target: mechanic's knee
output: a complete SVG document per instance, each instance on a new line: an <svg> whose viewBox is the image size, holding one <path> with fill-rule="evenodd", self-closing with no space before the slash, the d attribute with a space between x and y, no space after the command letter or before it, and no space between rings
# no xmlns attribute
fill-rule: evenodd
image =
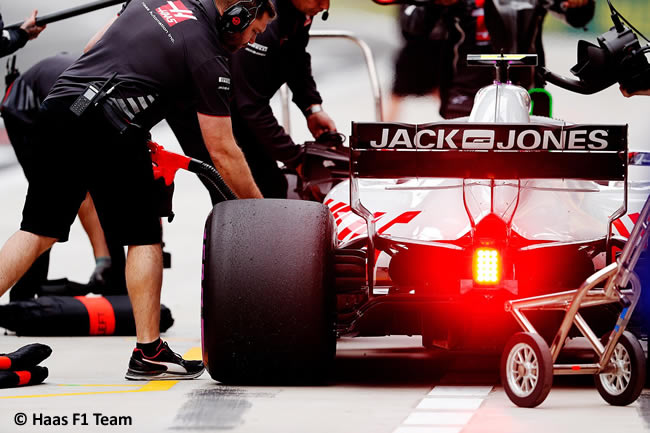
<svg viewBox="0 0 650 433"><path fill-rule="evenodd" d="M21 230L20 232L24 238L29 244L34 245L37 251L39 256L52 247L59 240L56 238L44 236Z"/></svg>

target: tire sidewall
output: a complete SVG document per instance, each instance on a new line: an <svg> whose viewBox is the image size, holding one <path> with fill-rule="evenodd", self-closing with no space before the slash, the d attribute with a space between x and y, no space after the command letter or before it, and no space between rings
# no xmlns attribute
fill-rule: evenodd
<svg viewBox="0 0 650 433"><path fill-rule="evenodd" d="M542 337L537 334L525 333L517 333L510 338L507 343L502 354L500 366L501 382L510 400L518 406L530 408L535 407L542 403L548 395L552 386L553 376L553 366L551 354L548 345ZM519 343L524 343L533 349L538 362L539 375L537 383L532 393L526 397L520 397L510 388L507 376L507 364L509 355L512 349Z"/></svg>
<svg viewBox="0 0 650 433"><path fill-rule="evenodd" d="M620 395L613 395L608 392L602 384L600 375L595 375L594 379L597 390L603 399L610 404L616 406L626 406L637 400L641 393L645 384L646 370L646 358L643 349L638 340L634 335L627 331L624 331L617 344L622 344L630 356L631 370L631 376L630 381L626 389Z"/></svg>

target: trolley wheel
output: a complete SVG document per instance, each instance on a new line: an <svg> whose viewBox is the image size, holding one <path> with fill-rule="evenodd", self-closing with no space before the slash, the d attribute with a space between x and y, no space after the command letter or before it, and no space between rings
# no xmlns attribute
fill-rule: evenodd
<svg viewBox="0 0 650 433"><path fill-rule="evenodd" d="M641 346L638 340L632 333L625 331L621 336L609 361L616 367L614 372L598 374L594 376L596 388L603 399L613 406L625 406L637 400L643 389L646 374L645 367L645 355Z"/></svg>
<svg viewBox="0 0 650 433"><path fill-rule="evenodd" d="M546 342L540 335L531 333L517 333L508 340L501 359L501 381L510 400L517 406L531 408L535 407L542 403L549 393L552 386L553 376L553 364L550 350Z"/></svg>

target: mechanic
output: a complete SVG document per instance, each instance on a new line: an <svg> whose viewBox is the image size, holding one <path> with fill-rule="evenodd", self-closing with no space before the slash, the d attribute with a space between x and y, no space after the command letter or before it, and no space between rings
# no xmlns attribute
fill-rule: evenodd
<svg viewBox="0 0 650 433"><path fill-rule="evenodd" d="M483 54L503 52L520 54L537 53L539 67L546 65L542 41L542 26L547 10L541 7L536 7L532 16L527 18L531 24L530 29L518 22L519 29L509 29L504 18L499 26L491 29L486 9L491 3L481 0L435 0L428 5L413 7L410 14L403 18L403 31L411 38L430 38L433 31L444 37L445 46L441 59L441 83L440 87L441 101L440 115L447 119L469 115L474 101L474 96L479 89L492 83L493 75L486 72L484 68L468 67L465 61L467 54ZM551 11L564 17L567 23L574 27L584 27L593 17L595 6L594 0L552 0ZM544 82L536 77L532 68L519 68L511 71L510 79L526 88L543 87ZM510 30L516 31L516 38L510 38ZM435 30L442 23L446 31ZM532 5L536 5L536 0L530 0ZM500 16L494 21L499 23Z"/></svg>
<svg viewBox="0 0 650 433"><path fill-rule="evenodd" d="M398 121L402 104L405 98L409 96L421 96L430 95L439 100L439 89L443 62L439 62L443 52L446 31L441 20L436 21L433 28L426 37L411 37L408 30L409 17L415 10L415 5L403 5L398 15L398 23L404 40L402 47L396 56L394 70L394 79L385 115L386 121ZM455 0L445 0L449 2Z"/></svg>
<svg viewBox="0 0 650 433"><path fill-rule="evenodd" d="M46 26L36 26L36 20L37 10L33 10L32 13L23 23L18 29L12 29L4 30L4 24L1 13L0 16L0 57L1 57L11 54L21 48L24 47L28 40L34 39L44 30Z"/></svg>
<svg viewBox="0 0 650 433"><path fill-rule="evenodd" d="M126 378L134 380L197 378L205 370L202 362L185 360L160 339L160 297L162 278L161 226L153 196L154 184L152 165L147 145L148 130L162 119L171 104L195 107L206 145L224 179L238 196L244 198L263 198L232 135L229 104L230 86L229 58L231 53L256 39L276 13L273 4L266 0L180 0L172 3L160 0L131 2L94 46L61 75L43 103L36 128L48 137L59 137L65 145L43 146L35 164L43 174L37 181L30 183L20 230L9 239L0 251L0 296L24 273L37 257L57 242L67 241L70 226L87 191L92 195L106 238L118 240L129 247L126 263L126 280L136 324L137 343L130 360Z"/></svg>
<svg viewBox="0 0 650 433"><path fill-rule="evenodd" d="M35 168L34 159L38 150L34 126L40 105L61 73L71 65L78 57L63 53L42 60L9 83L0 110L11 143L28 182L40 175ZM87 195L79 210L79 217L93 248L96 265L90 279L89 285L94 293L108 294L127 293L124 278L124 255L121 244L112 246L110 255L91 197ZM50 253L48 249L10 290L10 302L33 298L38 289L47 281ZM113 262L110 256L114 256Z"/></svg>
<svg viewBox="0 0 650 433"><path fill-rule="evenodd" d="M266 32L258 37L256 41L233 55L231 67L234 100L231 105L234 136L245 155L255 180L266 198L287 198L288 183L276 161L280 161L290 168L299 168L301 161L301 146L296 145L288 134L279 124L270 107L270 100L282 85L287 83L293 93L293 101L305 115L307 126L315 139L324 133L336 131L335 123L322 108L322 100L312 75L310 54L305 50L309 40L309 32L313 18L319 13L329 9L330 0L272 0L278 12L278 18L270 24ZM187 155L203 161L210 161L209 156L203 145L194 113L178 111L168 116L167 120ZM213 204L220 199L212 196Z"/></svg>

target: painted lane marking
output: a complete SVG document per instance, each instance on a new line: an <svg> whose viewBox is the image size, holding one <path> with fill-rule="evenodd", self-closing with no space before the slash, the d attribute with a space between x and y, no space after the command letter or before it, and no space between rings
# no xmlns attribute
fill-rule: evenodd
<svg viewBox="0 0 650 433"><path fill-rule="evenodd" d="M49 397L72 396L88 395L117 394L141 392L167 391L179 382L179 380L162 380L160 381L150 381L143 384L116 384L112 385L108 384L60 384L57 386L82 387L121 387L138 388L133 389L106 391L76 392L68 393L58 393L46 394L26 395L0 396L0 399L15 399L34 398ZM202 359L196 357L201 354L201 347L193 347L182 356L186 359Z"/></svg>
<svg viewBox="0 0 650 433"><path fill-rule="evenodd" d="M483 402L483 398L453 398L447 399L427 397L420 402L416 408L417 409L432 410L477 410Z"/></svg>
<svg viewBox="0 0 650 433"><path fill-rule="evenodd" d="M433 388L418 404L414 410L393 433L460 433L469 422L493 388L492 386L447 386L441 385Z"/></svg>
<svg viewBox="0 0 650 433"><path fill-rule="evenodd" d="M409 415L404 422L405 425L452 426L458 426L467 424L467 423L474 414L473 412L461 412L439 411L428 411L426 412L415 412Z"/></svg>
<svg viewBox="0 0 650 433"><path fill-rule="evenodd" d="M202 348L200 347L193 347L184 354L183 358L187 360L202 360Z"/></svg>

